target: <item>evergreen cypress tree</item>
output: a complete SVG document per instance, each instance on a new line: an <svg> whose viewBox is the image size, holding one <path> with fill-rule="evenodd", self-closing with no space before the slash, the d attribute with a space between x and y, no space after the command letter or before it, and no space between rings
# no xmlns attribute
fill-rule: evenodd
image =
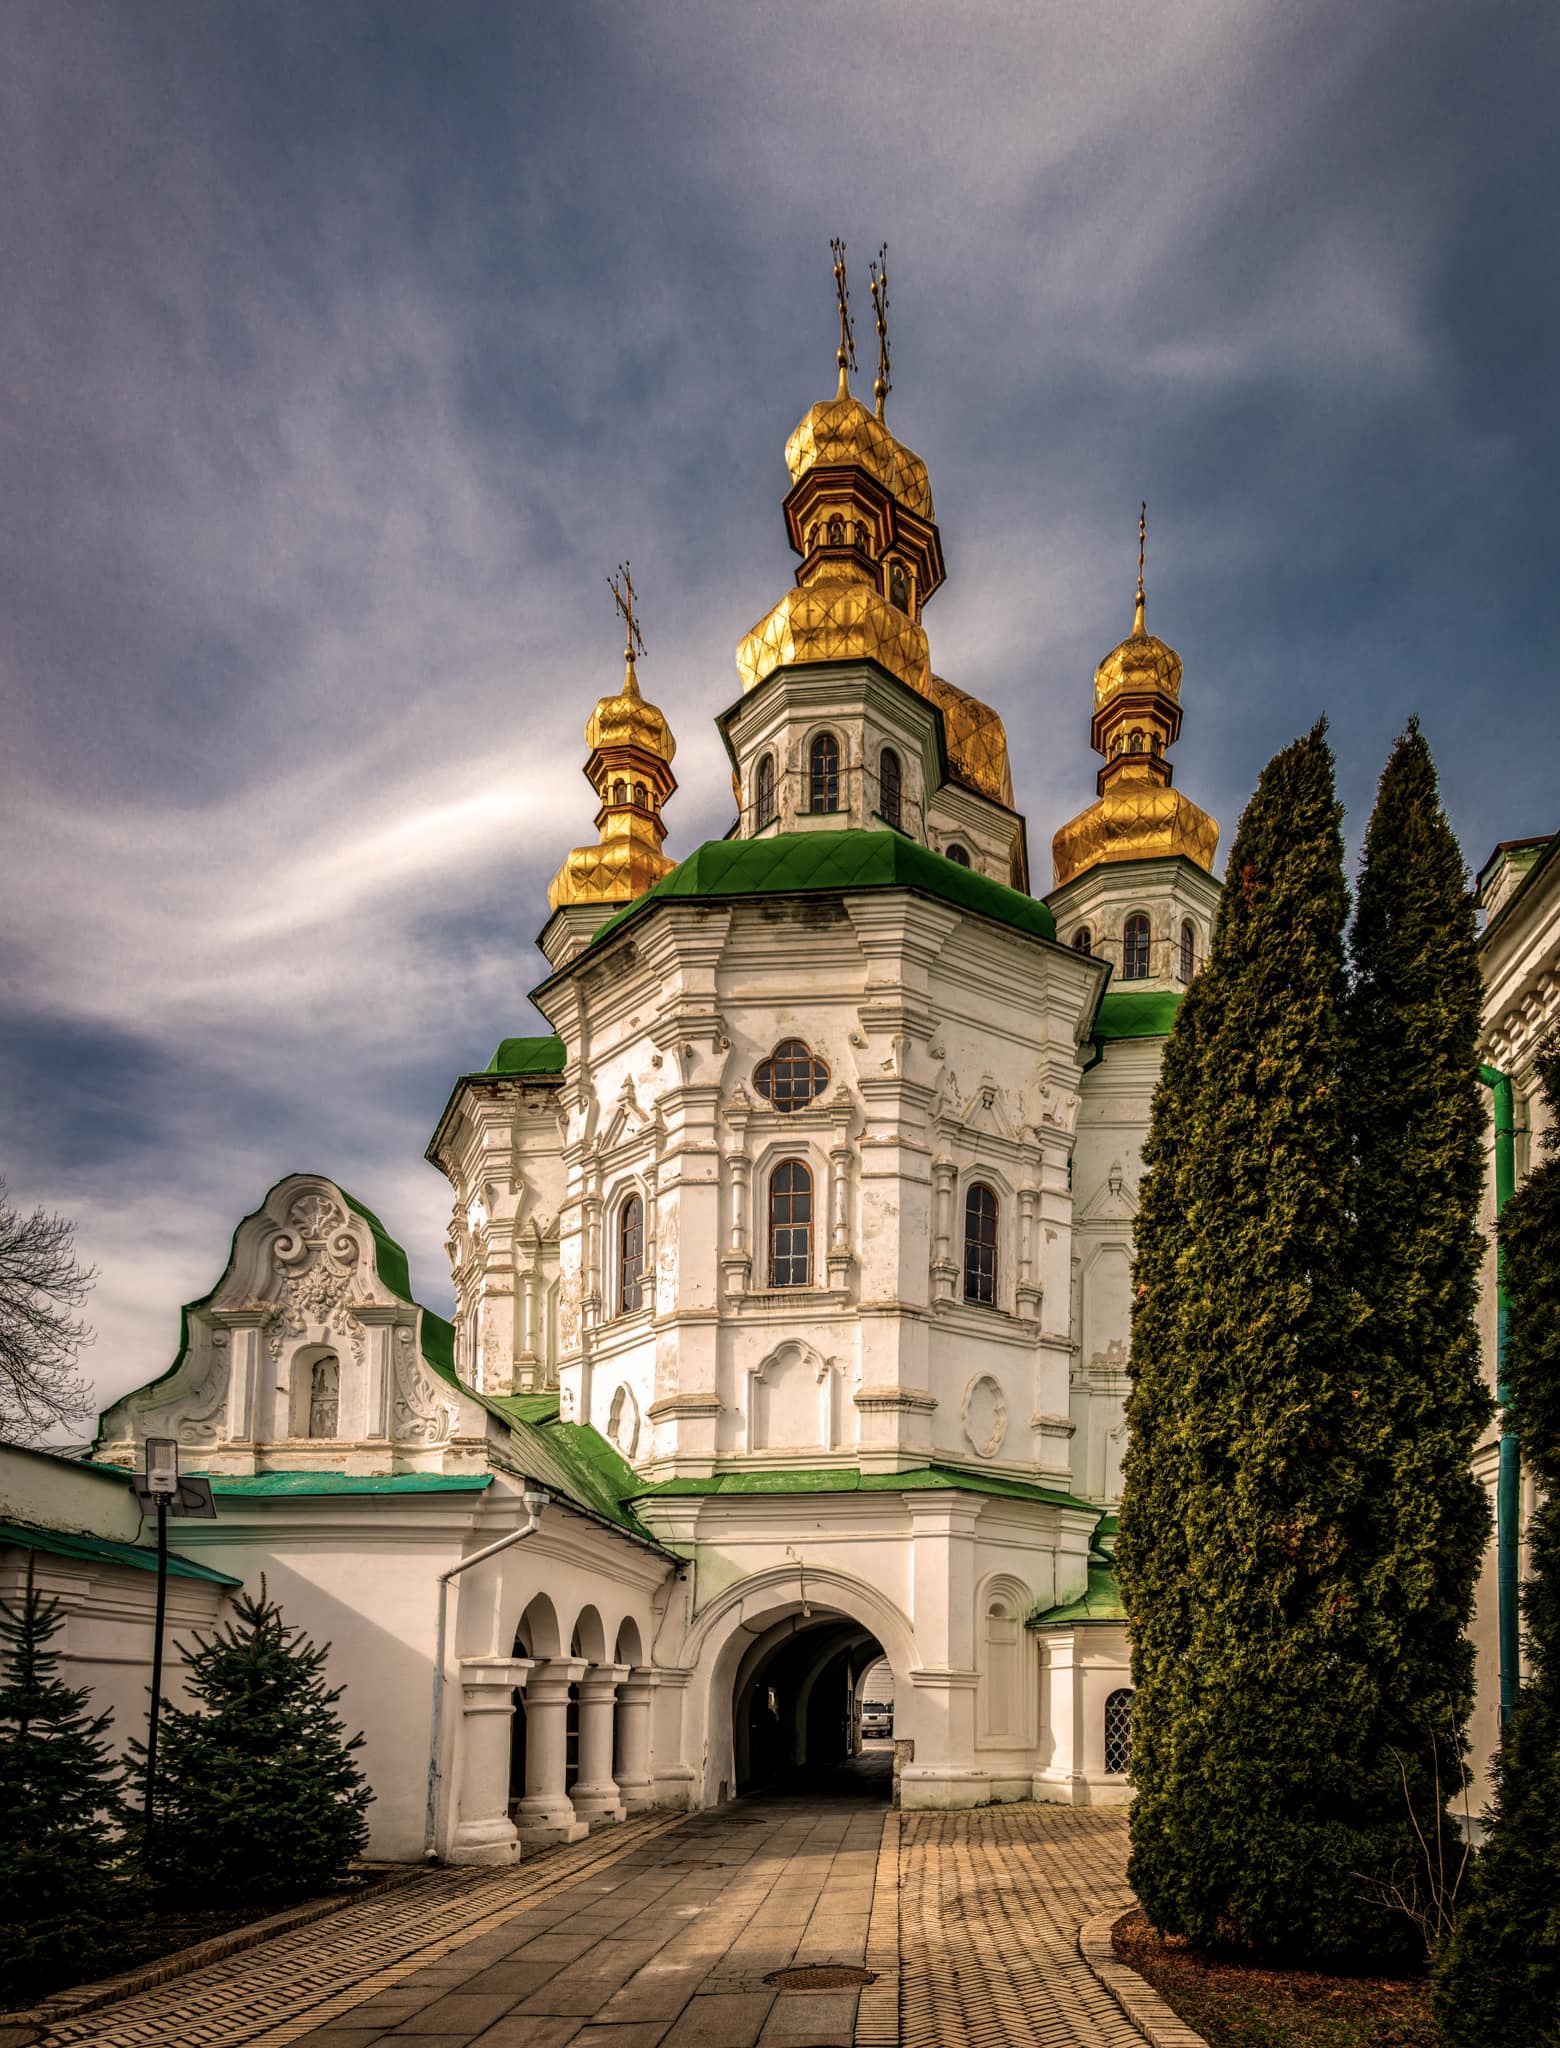
<svg viewBox="0 0 1560 2048"><path fill-rule="evenodd" d="M14 2004L61 1983L86 1977L109 1944L113 1925L123 1906L123 1888L119 1880L122 1772L105 1737L111 1716L87 1712L88 1692L65 1685L58 1675L60 1652L49 1645L61 1626L61 1604L38 1594L30 1557L26 1586L20 1605L0 1604L0 1647L6 1670L0 1685L0 2004Z"/></svg>
<svg viewBox="0 0 1560 2048"><path fill-rule="evenodd" d="M329 1645L319 1649L284 1619L262 1580L260 1597L242 1596L234 1617L210 1638L198 1636L188 1657L187 1688L204 1711L163 1706L148 1870L169 1889L210 1900L269 1906L318 1892L339 1881L366 1841L365 1810L372 1797L353 1758L364 1737L347 1738L334 1708L342 1688L330 1689L322 1676Z"/></svg>
<svg viewBox="0 0 1560 2048"><path fill-rule="evenodd" d="M1357 1873L1381 1875L1390 1846L1377 1841L1358 1772L1376 1696L1355 1559L1365 1491L1353 1346L1361 1315L1349 1279L1351 1140L1343 1084L1344 925L1347 900L1331 753L1321 725L1270 762L1238 827L1208 963L1177 1016L1155 1109L1137 1243L1131 1432L1118 1560L1134 1645L1134 1801L1130 1877L1151 1919L1164 1930L1298 1960L1348 1957L1381 1942Z"/></svg>
<svg viewBox="0 0 1560 2048"><path fill-rule="evenodd" d="M1486 1844L1475 1859L1470 1892L1434 1977L1434 2011L1447 2048L1560 2048L1560 1148L1551 1132L1549 1154L1506 1205L1500 1227L1510 1317L1506 1369L1510 1398L1507 1425L1516 1429L1525 1463L1538 1487L1539 1503L1529 1524L1530 1570L1522 1595L1528 1668L1495 1767L1495 1794ZM1551 1112L1560 1119L1560 1046L1552 1041L1538 1062Z"/></svg>
<svg viewBox="0 0 1560 2048"><path fill-rule="evenodd" d="M1360 1420L1374 1471L1362 1557L1372 1567L1363 1588L1374 1622L1373 1659L1383 1683L1370 1767L1385 1816L1410 1804L1429 1837L1441 1803L1463 1784L1464 1729L1474 1698L1474 1654L1466 1633L1489 1512L1470 1460L1489 1411L1474 1320L1482 1249L1476 1226L1482 1189L1484 1118L1476 1055L1482 994L1474 915L1461 853L1440 805L1431 753L1414 720L1388 759L1367 833L1351 945L1354 975L1348 1010L1347 1095L1356 1132L1354 1276L1368 1318L1358 1338L1363 1386Z"/></svg>

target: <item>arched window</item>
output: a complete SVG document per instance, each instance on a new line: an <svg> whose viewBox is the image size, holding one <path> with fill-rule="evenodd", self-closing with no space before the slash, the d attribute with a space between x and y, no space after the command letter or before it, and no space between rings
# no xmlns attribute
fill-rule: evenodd
<svg viewBox="0 0 1560 2048"><path fill-rule="evenodd" d="M891 566L889 577L889 597L891 604L901 611L909 612L910 606L910 588L908 575L901 564L896 563Z"/></svg>
<svg viewBox="0 0 1560 2048"><path fill-rule="evenodd" d="M310 1367L309 1400L307 1435L313 1439L334 1438L338 1435L339 1417L339 1361L334 1355L325 1355L315 1360Z"/></svg>
<svg viewBox="0 0 1560 2048"><path fill-rule="evenodd" d="M629 1197L621 1207L618 1229L618 1304L621 1314L638 1311L643 1304L644 1212L642 1199L637 1194Z"/></svg>
<svg viewBox="0 0 1560 2048"><path fill-rule="evenodd" d="M960 842L951 842L945 849L946 857L956 864L966 868L971 868L971 857L969 851Z"/></svg>
<svg viewBox="0 0 1560 2048"><path fill-rule="evenodd" d="M755 829L762 829L776 821L776 781L774 756L766 753L759 761L755 779Z"/></svg>
<svg viewBox="0 0 1560 2048"><path fill-rule="evenodd" d="M612 801L616 804L624 804L627 800L627 783L620 779L615 781L612 786Z"/></svg>
<svg viewBox="0 0 1560 2048"><path fill-rule="evenodd" d="M879 809L884 821L896 830L901 829L902 813L902 771L900 759L895 749L885 747L880 754L880 772Z"/></svg>
<svg viewBox="0 0 1560 2048"><path fill-rule="evenodd" d="M1141 730L1134 730L1130 737L1130 752L1135 755L1144 752L1144 736Z"/></svg>
<svg viewBox="0 0 1560 2048"><path fill-rule="evenodd" d="M1119 1689L1110 1694L1105 1705L1104 1732L1105 1771L1112 1774L1123 1774L1129 1771L1131 1762L1131 1709L1133 1694L1131 1689Z"/></svg>
<svg viewBox="0 0 1560 2048"><path fill-rule="evenodd" d="M775 1167L769 1182L769 1279L771 1288L805 1287L811 1283L812 1217L813 1188L810 1170L800 1161L788 1160Z"/></svg>
<svg viewBox="0 0 1560 2048"><path fill-rule="evenodd" d="M973 1182L967 1191L965 1207L964 1260L964 1300L991 1306L996 1303L998 1199L993 1190L983 1182Z"/></svg>
<svg viewBox="0 0 1560 2048"><path fill-rule="evenodd" d="M829 1080L829 1070L800 1039L789 1039L779 1043L771 1054L754 1069L754 1086L776 1111L787 1113L804 1106L821 1093Z"/></svg>
<svg viewBox="0 0 1560 2048"><path fill-rule="evenodd" d="M636 781L633 786L633 800L635 805L641 809L648 808L648 794L647 785L641 781Z"/></svg>
<svg viewBox="0 0 1560 2048"><path fill-rule="evenodd" d="M809 807L813 813L833 813L839 810L840 757L838 740L830 731L815 735L810 748Z"/></svg>
<svg viewBox="0 0 1560 2048"><path fill-rule="evenodd" d="M1148 917L1142 913L1134 913L1126 919L1123 938L1123 975L1124 979L1145 978L1149 975L1150 929Z"/></svg>
<svg viewBox="0 0 1560 2048"><path fill-rule="evenodd" d="M829 545L838 547L845 545L845 528L843 519L839 516L833 516L829 522Z"/></svg>
<svg viewBox="0 0 1560 2048"><path fill-rule="evenodd" d="M1085 956L1092 956L1092 934L1089 927L1083 926L1076 931L1072 940L1073 949Z"/></svg>
<svg viewBox="0 0 1560 2048"><path fill-rule="evenodd" d="M1180 939L1179 977L1184 982L1188 982L1193 978L1195 955L1195 936L1193 924L1188 920L1182 923Z"/></svg>

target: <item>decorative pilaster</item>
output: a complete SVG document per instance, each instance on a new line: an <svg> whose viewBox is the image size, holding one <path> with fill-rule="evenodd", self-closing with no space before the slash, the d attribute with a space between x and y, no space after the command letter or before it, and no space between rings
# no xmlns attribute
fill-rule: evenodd
<svg viewBox="0 0 1560 2048"><path fill-rule="evenodd" d="M629 1816L647 1809L655 1804L655 1788L651 1768L651 1734L653 1698L660 1676L648 1667L632 1667L617 1688L614 1735L613 1772L620 1800Z"/></svg>
<svg viewBox="0 0 1560 2048"><path fill-rule="evenodd" d="M508 1864L519 1860L519 1840L509 1812L511 1735L515 1692L525 1686L534 1665L527 1659L472 1657L460 1661L462 1708L457 1771L457 1821L446 1860L456 1864Z"/></svg>
<svg viewBox="0 0 1560 2048"><path fill-rule="evenodd" d="M957 1170L953 1161L944 1156L933 1161L933 1250L931 1266L931 1289L933 1306L952 1301L955 1296L959 1268L952 1255L952 1209Z"/></svg>
<svg viewBox="0 0 1560 2048"><path fill-rule="evenodd" d="M1038 1320L1043 1291L1036 1278L1035 1239L1039 1190L1034 1184L1020 1187L1018 1201L1018 1274L1015 1292L1016 1313L1022 1318L1033 1321Z"/></svg>
<svg viewBox="0 0 1560 2048"><path fill-rule="evenodd" d="M836 1108L831 1118L829 1233L827 1264L830 1287L841 1288L847 1285L854 1258L850 1245L849 1220L849 1171L852 1155L849 1137L850 1107L848 1101Z"/></svg>
<svg viewBox="0 0 1560 2048"><path fill-rule="evenodd" d="M749 1235L751 1163L748 1148L748 1128L751 1106L745 1090L738 1086L725 1117L736 1141L724 1157L727 1171L727 1221L726 1246L721 1259L727 1296L737 1296L750 1290L752 1264Z"/></svg>
<svg viewBox="0 0 1560 2048"><path fill-rule="evenodd" d="M614 1739L614 1712L618 1687L630 1668L622 1665L590 1665L578 1684L579 1710L579 1774L571 1794L574 1810L580 1819L592 1825L614 1823L627 1817L612 1771Z"/></svg>

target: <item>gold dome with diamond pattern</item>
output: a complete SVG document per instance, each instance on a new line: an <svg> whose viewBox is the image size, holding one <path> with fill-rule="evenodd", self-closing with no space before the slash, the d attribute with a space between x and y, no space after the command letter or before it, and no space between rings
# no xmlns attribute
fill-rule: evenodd
<svg viewBox="0 0 1560 2048"><path fill-rule="evenodd" d="M549 885L549 902L554 910L573 904L620 905L635 900L677 865L662 849L665 833L661 807L678 786L670 767L676 742L661 710L643 698L635 671L635 647L638 637L632 613L632 584L628 581L628 641L623 689L599 700L584 728L589 754L584 773L599 796L598 843L572 849Z"/></svg>
<svg viewBox="0 0 1560 2048"><path fill-rule="evenodd" d="M1173 787L1173 770L1165 754L1180 732L1182 662L1174 650L1146 631L1141 524L1139 576L1133 630L1098 666L1095 676L1091 743L1106 759L1097 779L1098 801L1059 829L1053 839L1054 884L1059 887L1099 863L1169 856L1183 856L1211 874L1219 837L1219 823Z"/></svg>

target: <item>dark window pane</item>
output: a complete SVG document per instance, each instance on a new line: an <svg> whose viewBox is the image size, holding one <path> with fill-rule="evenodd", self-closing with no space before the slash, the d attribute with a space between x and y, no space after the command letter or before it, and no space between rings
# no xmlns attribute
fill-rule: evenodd
<svg viewBox="0 0 1560 2048"><path fill-rule="evenodd" d="M621 1313L636 1312L643 1304L644 1223L643 1204L639 1197L633 1195L624 1204L620 1215L619 1234L619 1304Z"/></svg>
<svg viewBox="0 0 1560 2048"><path fill-rule="evenodd" d="M900 829L902 812L902 775L900 759L893 749L885 747L880 757L880 785L879 810L885 822L895 829Z"/></svg>
<svg viewBox="0 0 1560 2048"><path fill-rule="evenodd" d="M761 829L774 822L776 814L775 762L772 756L767 754L760 760L757 770L755 804L755 827Z"/></svg>
<svg viewBox="0 0 1560 2048"><path fill-rule="evenodd" d="M1148 918L1142 914L1134 914L1126 920L1123 944L1123 976L1128 979L1148 977L1149 971L1150 929Z"/></svg>
<svg viewBox="0 0 1560 2048"><path fill-rule="evenodd" d="M839 748L837 740L832 733L822 733L815 737L810 750L810 810L815 813L832 813L839 809Z"/></svg>
<svg viewBox="0 0 1560 2048"><path fill-rule="evenodd" d="M776 1167L770 1179L769 1206L770 1286L776 1288L805 1286L811 1284L812 1180L808 1167L798 1161L787 1161Z"/></svg>
<svg viewBox="0 0 1560 2048"><path fill-rule="evenodd" d="M813 1055L803 1041L792 1039L780 1043L772 1054L754 1072L754 1085L776 1110L786 1113L803 1106L817 1097L828 1083L828 1067Z"/></svg>
<svg viewBox="0 0 1560 2048"><path fill-rule="evenodd" d="M964 1300L992 1306L996 1302L998 1201L994 1191L983 1183L975 1182L968 1188L965 1205L964 1274Z"/></svg>

